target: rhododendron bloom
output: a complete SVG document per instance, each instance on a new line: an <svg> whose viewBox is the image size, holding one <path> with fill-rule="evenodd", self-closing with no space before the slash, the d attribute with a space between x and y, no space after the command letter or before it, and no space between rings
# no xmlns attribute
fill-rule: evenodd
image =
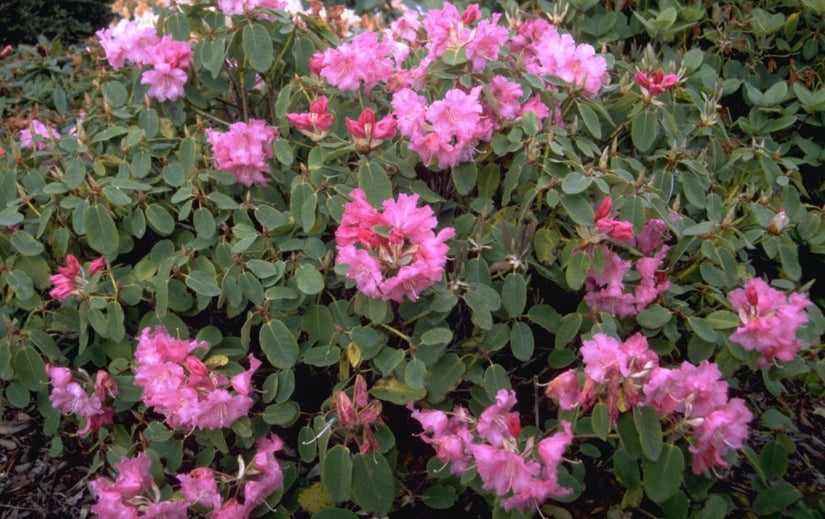
<svg viewBox="0 0 825 519"><path fill-rule="evenodd" d="M678 74L665 74L663 69L658 70L647 74L642 71L637 71L634 77L636 81L645 93L652 97L656 97L672 87L678 82L679 78Z"/></svg>
<svg viewBox="0 0 825 519"><path fill-rule="evenodd" d="M370 297L401 302L406 298L415 301L423 290L441 280L448 250L445 242L454 236L454 228L444 228L436 235L434 231L437 221L430 206L416 207L418 195L400 194L397 200L387 200L382 203L383 212L379 212L367 202L365 193L358 188L351 192L352 201L345 205L341 224L336 231L337 251L336 264L348 266L346 277L354 281L361 292Z"/></svg>
<svg viewBox="0 0 825 519"><path fill-rule="evenodd" d="M185 341L172 338L161 326L153 330L145 328L138 339L135 355L136 363L134 385L143 388L142 398L145 404L166 417L166 421L170 428L180 427L214 429L230 426L238 418L247 414L254 402L250 396L252 374L262 363L253 356L249 356L250 368L230 379L224 375L210 371L204 363L189 353L197 348L209 348L203 341ZM229 392L229 386L236 390L235 395Z"/></svg>
<svg viewBox="0 0 825 519"><path fill-rule="evenodd" d="M173 101L184 96L184 85L187 80L187 75L185 71L173 67L166 63L156 63L152 69L146 71L142 74L141 83L150 87L147 93L147 95L161 102L168 101Z"/></svg>
<svg viewBox="0 0 825 519"><path fill-rule="evenodd" d="M27 148L41 150L46 149L51 139L60 139L60 134L55 130L47 126L36 119L32 119L28 127L21 130L20 135L20 144L21 148Z"/></svg>
<svg viewBox="0 0 825 519"><path fill-rule="evenodd" d="M796 335L798 328L809 320L804 309L812 304L805 294L793 293L788 297L782 292L772 288L762 279L755 278L748 281L743 289L737 289L730 292L727 297L734 309L738 312L741 324L729 339L739 344L746 350L759 352L760 356L757 362L760 367L767 368L774 359L786 362L793 360L802 346L802 341Z"/></svg>
<svg viewBox="0 0 825 519"><path fill-rule="evenodd" d="M263 174L269 171L269 166L266 161L272 157L272 143L277 135L277 131L274 127L268 126L264 120L250 119L249 123L239 122L231 124L228 131L223 133L210 129L206 129L207 139L212 147L214 161L218 169L234 174L239 182L248 187L254 184L267 184L268 180Z"/></svg>
<svg viewBox="0 0 825 519"><path fill-rule="evenodd" d="M497 392L496 399L496 403L490 406L483 411L478 421L477 428L478 434L494 447L501 447L505 441L511 440L518 435L512 434L511 430L519 431L520 427L518 412L511 412L511 410L517 403L514 391L509 391L502 389Z"/></svg>
<svg viewBox="0 0 825 519"><path fill-rule="evenodd" d="M324 96L320 96L317 100L311 103L309 112L305 113L287 113L286 116L292 125L296 127L299 131L313 140L318 141L324 138L328 134L333 122L333 115L328 112L328 99Z"/></svg>
<svg viewBox="0 0 825 519"><path fill-rule="evenodd" d="M111 423L114 415L114 408L102 405L107 396L115 397L118 393L118 387L105 371L101 371L97 373L92 394L88 393L86 388L74 378L74 374L69 368L57 367L48 364L44 367L52 385L50 399L53 408L58 409L64 414L75 414L86 419L85 426L76 433L81 436L97 430L104 425ZM85 386L91 386L92 382L85 373L81 372L85 381Z"/></svg>
<svg viewBox="0 0 825 519"><path fill-rule="evenodd" d="M374 111L366 107L362 112L357 121L347 118L345 120L346 125L353 137L356 149L360 153L367 154L378 146L385 140L393 138L396 132L396 122L392 115L388 115L376 122Z"/></svg>
<svg viewBox="0 0 825 519"><path fill-rule="evenodd" d="M61 302L74 294L76 296L82 294L88 283L86 273L83 269L78 259L73 254L68 254L66 258L66 267L58 267L58 273L49 277L53 287L49 292L50 296ZM106 267L106 262L104 258L100 257L91 262L88 268L88 274L93 275Z"/></svg>
<svg viewBox="0 0 825 519"><path fill-rule="evenodd" d="M710 469L717 466L722 467L728 467L728 463L722 458L729 450L741 448L748 435L748 425L753 417L741 399L733 398L726 405L707 414L695 429L696 444L688 448L693 454L691 467L694 474L699 474L706 469Z"/></svg>

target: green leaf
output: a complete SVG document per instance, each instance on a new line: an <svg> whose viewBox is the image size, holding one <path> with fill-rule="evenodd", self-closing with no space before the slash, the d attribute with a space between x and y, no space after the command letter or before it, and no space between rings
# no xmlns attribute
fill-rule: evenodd
<svg viewBox="0 0 825 519"><path fill-rule="evenodd" d="M275 55L273 47L272 39L264 26L258 22L244 27L242 35L242 46L247 63L256 71L262 73L266 72L273 65Z"/></svg>
<svg viewBox="0 0 825 519"><path fill-rule="evenodd" d="M270 425L289 426L297 419L300 413L300 408L298 404L292 401L288 401L283 403L269 405L264 410L262 416L263 420Z"/></svg>
<svg viewBox="0 0 825 519"><path fill-rule="evenodd" d="M532 358L534 351L534 345L535 341L531 328L525 322L517 322L512 325L510 336L510 344L511 350L515 358L524 362L528 361Z"/></svg>
<svg viewBox="0 0 825 519"><path fill-rule="evenodd" d="M716 342L718 335L709 322L702 318L691 316L687 320L690 327L699 337L708 342Z"/></svg>
<svg viewBox="0 0 825 519"><path fill-rule="evenodd" d="M509 316L513 318L522 314L526 305L527 293L527 283L524 277L518 273L511 273L505 279L502 288L502 303Z"/></svg>
<svg viewBox="0 0 825 519"><path fill-rule="evenodd" d="M295 279L299 290L306 295L314 295L320 293L324 288L324 278L314 265L307 263L299 265L295 272Z"/></svg>
<svg viewBox="0 0 825 519"><path fill-rule="evenodd" d="M585 279L591 268L591 258L585 251L578 251L571 257L566 266L565 273L565 279L571 290L578 290L582 288Z"/></svg>
<svg viewBox="0 0 825 519"><path fill-rule="evenodd" d="M643 486L648 497L657 504L665 501L677 492L682 483L685 463L682 450L672 444L664 444L661 453L656 460L645 459L643 463Z"/></svg>
<svg viewBox="0 0 825 519"><path fill-rule="evenodd" d="M340 508L326 508L317 512L311 516L311 519L359 519L359 516L352 512L348 510Z"/></svg>
<svg viewBox="0 0 825 519"><path fill-rule="evenodd" d="M639 152L643 153L649 150L655 142L659 131L659 124L655 114L648 110L643 110L634 117L631 123L631 139L634 146Z"/></svg>
<svg viewBox="0 0 825 519"><path fill-rule="evenodd" d="M417 390L425 387L425 378L427 374L427 368L424 362L419 359L413 359L405 366L404 373L404 381L413 389Z"/></svg>
<svg viewBox="0 0 825 519"><path fill-rule="evenodd" d="M465 370L464 365L456 354L451 353L445 355L435 364L430 369L425 379L428 401L435 403L444 399L446 393L456 387L461 380Z"/></svg>
<svg viewBox="0 0 825 519"><path fill-rule="evenodd" d="M642 452L648 460L654 461L658 460L663 448L663 438L660 420L656 412L653 408L645 406L635 406L632 411L634 422Z"/></svg>
<svg viewBox="0 0 825 519"><path fill-rule="evenodd" d="M717 310L705 317L705 321L714 329L719 330L723 330L735 328L739 326L739 318L735 313L724 310Z"/></svg>
<svg viewBox="0 0 825 519"><path fill-rule="evenodd" d="M124 85L116 81L109 81L102 84L102 89L110 107L117 108L124 105L128 100L128 92ZM97 142L97 140L93 138L93 142Z"/></svg>
<svg viewBox="0 0 825 519"><path fill-rule="evenodd" d="M601 139L601 125L597 114L591 107L585 104L579 103L577 106L579 114L584 122L585 126L593 137L596 139Z"/></svg>
<svg viewBox="0 0 825 519"><path fill-rule="evenodd" d="M298 359L299 355L299 346L295 338L283 322L279 320L271 320L262 325L259 334L259 339L261 347L268 360L274 367L282 369L288 369L294 366Z"/></svg>
<svg viewBox="0 0 825 519"><path fill-rule="evenodd" d="M717 494L711 494L706 500L703 508L696 512L692 519L723 519L727 516L729 508L726 499Z"/></svg>
<svg viewBox="0 0 825 519"><path fill-rule="evenodd" d="M499 364L493 364L485 370L482 386L487 394L493 400L500 389L512 390L512 387L506 369Z"/></svg>
<svg viewBox="0 0 825 519"><path fill-rule="evenodd" d="M348 448L342 445L334 445L326 454L321 469L321 481L329 495L337 502L347 501L351 498L352 486L353 461L352 456Z"/></svg>
<svg viewBox="0 0 825 519"><path fill-rule="evenodd" d="M449 509L455 504L458 499L458 494L454 486L436 484L425 490L421 496L422 501L429 507L435 509Z"/></svg>
<svg viewBox="0 0 825 519"><path fill-rule="evenodd" d="M785 474L789 463L787 450L779 443L775 441L771 441L764 446L760 452L759 457L759 464L763 471L767 480L774 480L782 478Z"/></svg>
<svg viewBox="0 0 825 519"><path fill-rule="evenodd" d="M17 252L24 256L39 256L45 249L43 244L38 241L30 234L26 230L18 229L11 234L11 243Z"/></svg>
<svg viewBox="0 0 825 519"><path fill-rule="evenodd" d="M791 484L784 482L776 486L769 487L761 491L754 500L751 507L751 511L758 515L771 515L782 511L802 497L801 493Z"/></svg>
<svg viewBox="0 0 825 519"><path fill-rule="evenodd" d="M603 441L606 440L611 428L611 423L608 414L608 407L606 403L602 402L597 402L593 407L591 414L591 422L594 434Z"/></svg>
<svg viewBox="0 0 825 519"><path fill-rule="evenodd" d="M47 380L45 369L45 364L39 353L33 348L22 344L14 355L13 364L17 379L25 388L31 391L39 391L44 388Z"/></svg>
<svg viewBox="0 0 825 519"><path fill-rule="evenodd" d="M303 356L303 360L306 364L319 367L324 367L334 365L338 363L341 357L341 351L339 347L322 346L310 348Z"/></svg>
<svg viewBox="0 0 825 519"><path fill-rule="evenodd" d="M377 452L366 454L357 453L353 458L352 477L352 501L364 510L373 512L380 516L387 514L391 508L394 500L395 478L391 469L384 456Z"/></svg>
<svg viewBox="0 0 825 519"><path fill-rule="evenodd" d="M660 328L670 321L672 317L671 312L667 309L658 305L652 305L638 314L636 320L639 325L645 328L652 329L656 329Z"/></svg>
<svg viewBox="0 0 825 519"><path fill-rule="evenodd" d="M564 177L561 185L562 191L566 194L576 194L581 193L588 189L593 182L593 178L589 176L586 176L574 170Z"/></svg>
<svg viewBox="0 0 825 519"><path fill-rule="evenodd" d="M112 256L119 250L119 238L116 226L111 216L106 208L101 205L97 204L88 207L83 215L83 224L87 238L88 244L92 249L105 256Z"/></svg>
<svg viewBox="0 0 825 519"><path fill-rule="evenodd" d="M315 431L310 426L303 426L299 431L297 440L298 440L297 448L301 459L304 463L310 463L314 461L317 455L318 446L318 442Z"/></svg>
<svg viewBox="0 0 825 519"><path fill-rule="evenodd" d="M476 163L471 161L460 164L452 168L451 174L453 183L455 186L458 193L462 195L467 195L476 185L478 178L478 171Z"/></svg>
<svg viewBox="0 0 825 519"><path fill-rule="evenodd" d="M214 276L204 271L197 270L190 273L185 280L185 284L195 292L200 295L206 297L214 297L221 294L221 289Z"/></svg>
<svg viewBox="0 0 825 519"><path fill-rule="evenodd" d="M162 236L168 236L175 230L175 222L173 218L165 208L158 203L152 203L145 210L145 215L149 225L155 232Z"/></svg>
<svg viewBox="0 0 825 519"><path fill-rule="evenodd" d="M367 201L374 207L380 207L383 201L393 198L392 183L384 170L380 165L374 162L365 163L360 166L358 172L358 187L363 190L366 195Z"/></svg>
<svg viewBox="0 0 825 519"><path fill-rule="evenodd" d="M372 395L379 399L403 406L412 400L421 400L427 393L425 389L413 389L405 382L401 382L393 377L385 377L376 381L370 391Z"/></svg>
<svg viewBox="0 0 825 519"><path fill-rule="evenodd" d="M591 204L587 198L580 194L564 194L561 198L561 203L564 208L572 220L579 225L589 226L593 224L595 215Z"/></svg>
<svg viewBox="0 0 825 519"><path fill-rule="evenodd" d="M188 17L181 11L170 16L166 21L166 30L176 41L188 41L191 36L191 29Z"/></svg>

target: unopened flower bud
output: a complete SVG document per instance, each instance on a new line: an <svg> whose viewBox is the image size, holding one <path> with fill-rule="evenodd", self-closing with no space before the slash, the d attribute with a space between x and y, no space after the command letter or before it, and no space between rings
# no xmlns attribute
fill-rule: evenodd
<svg viewBox="0 0 825 519"><path fill-rule="evenodd" d="M778 235L782 233L787 225L789 220L784 210L780 208L769 224L768 228L768 232L773 235Z"/></svg>

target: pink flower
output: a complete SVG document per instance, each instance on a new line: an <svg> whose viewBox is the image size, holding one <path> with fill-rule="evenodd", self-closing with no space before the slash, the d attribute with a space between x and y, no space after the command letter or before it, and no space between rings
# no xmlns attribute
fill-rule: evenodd
<svg viewBox="0 0 825 519"><path fill-rule="evenodd" d="M98 371L92 394L89 394L86 388L74 378L74 373L67 368L51 366L47 364L45 368L50 380L52 387L50 398L53 408L61 410L62 414L75 414L86 419L85 426L79 430L77 434L82 436L112 422L115 408L102 406L107 395L113 397L118 394L118 388L106 371ZM85 372L80 372L86 386L91 386L92 382Z"/></svg>
<svg viewBox="0 0 825 519"><path fill-rule="evenodd" d="M519 100L522 95L522 90L520 85L500 75L495 75L489 85L489 89L496 101L497 109L497 113L493 112L492 116L506 120L512 120L517 118L520 114L522 106Z"/></svg>
<svg viewBox="0 0 825 519"><path fill-rule="evenodd" d="M248 187L254 184L267 184L268 180L263 174L269 171L269 166L266 161L272 157L271 144L277 136L277 129L267 125L264 120L250 119L249 123L238 122L231 124L228 131L224 133L217 132L211 129L206 130L208 140L212 147L214 161L218 169L234 174L240 183Z"/></svg>
<svg viewBox="0 0 825 519"><path fill-rule="evenodd" d="M148 519L187 519L188 502L177 499L176 501L163 501L149 504L143 511L142 517Z"/></svg>
<svg viewBox="0 0 825 519"><path fill-rule="evenodd" d="M254 402L249 395L251 391L251 378L262 362L250 355L250 369L229 378L222 374L211 372L203 362L188 354L196 348L209 348L203 341L184 341L172 338L161 326L153 331L149 328L144 329L139 338L135 354L135 374L134 385L143 388L142 398L145 404L166 417L167 424L171 429L180 427L214 429L229 426L240 417L247 415ZM235 390L235 394L228 392L230 386Z"/></svg>
<svg viewBox="0 0 825 519"><path fill-rule="evenodd" d="M525 459L517 453L507 450L483 444L472 444L467 447L475 460L478 473L482 480L482 487L486 490L493 490L498 496L504 496L511 492L517 495L528 490L535 485L535 481L541 470L541 465L534 461Z"/></svg>
<svg viewBox="0 0 825 519"><path fill-rule="evenodd" d="M115 466L119 473L113 484L109 489L111 491L116 491L126 500L150 489L153 482L152 476L149 472L151 465L151 461L144 452L140 452L133 458L122 457L120 461Z"/></svg>
<svg viewBox="0 0 825 519"><path fill-rule="evenodd" d="M181 483L181 492L191 504L200 504L214 510L220 510L222 499L217 487L214 471L207 467L198 467L186 474L181 474L176 476Z"/></svg>
<svg viewBox="0 0 825 519"><path fill-rule="evenodd" d="M489 20L482 20L475 29L472 38L465 47L466 56L472 63L474 73L480 73L484 71L488 62L497 60L498 59L501 46L506 42L509 32L507 28L498 24L500 17L500 13L494 13Z"/></svg>
<svg viewBox="0 0 825 519"><path fill-rule="evenodd" d="M363 82L363 91L368 94L374 86L381 82L386 82L394 72L393 62L389 57L394 54L394 47L387 41L379 42L377 34L373 32L367 31L356 36L352 41L324 51L321 58L313 64L318 70L319 75L323 77L332 85L342 90L349 91L357 90Z"/></svg>
<svg viewBox="0 0 825 519"><path fill-rule="evenodd" d="M376 122L374 113L371 109L367 108L362 111L357 121L347 118L345 120L346 125L354 139L356 150L364 154L368 154L370 150L374 149L378 146L385 140L393 138L396 132L396 123L392 115L388 115Z"/></svg>
<svg viewBox="0 0 825 519"><path fill-rule="evenodd" d="M187 69L192 63L193 59L193 55L190 44L186 42L174 40L169 34L161 38L154 46L150 52L149 63L156 65L163 62L172 68L181 69Z"/></svg>
<svg viewBox="0 0 825 519"><path fill-rule="evenodd" d="M53 287L49 292L50 296L59 301L63 301L71 296L78 296L82 294L88 283L86 273L83 269L78 259L73 254L68 254L66 258L66 267L58 267L58 273L49 277ZM106 265L105 259L101 257L91 262L88 268L88 274L92 275L104 269Z"/></svg>
<svg viewBox="0 0 825 519"><path fill-rule="evenodd" d="M651 97L656 97L672 87L680 80L677 74L665 74L663 70L658 70L647 74L641 71L637 71L635 75L635 80L643 91Z"/></svg>
<svg viewBox="0 0 825 519"><path fill-rule="evenodd" d="M565 410L571 410L575 408L578 403L581 391L576 370L571 369L560 374L550 381L545 391L545 395L558 401L560 407Z"/></svg>
<svg viewBox="0 0 825 519"><path fill-rule="evenodd" d="M150 61L151 50L160 40L154 27L142 25L137 21L122 19L115 27L97 31L96 34L105 53L108 63L116 70L124 67L128 60L140 66Z"/></svg>
<svg viewBox="0 0 825 519"><path fill-rule="evenodd" d="M478 98L482 87L474 87L469 94L457 89L452 89L447 92L443 99L433 102L427 110L427 118L432 125L432 130L446 138L455 138L457 142L467 142L475 139L480 124L481 116L483 110Z"/></svg>
<svg viewBox="0 0 825 519"><path fill-rule="evenodd" d="M287 113L286 117L299 131L314 141L322 140L328 134L333 122L333 115L328 112L328 101L325 96L321 96L310 105L310 111L307 113Z"/></svg>
<svg viewBox="0 0 825 519"><path fill-rule="evenodd" d="M150 85L147 95L161 102L167 101L173 101L184 96L184 85L188 79L185 71L181 69L173 67L167 63L156 63L152 69L146 71L142 73L141 84Z"/></svg>
<svg viewBox="0 0 825 519"><path fill-rule="evenodd" d="M480 416L477 426L478 434L491 445L495 447L501 447L506 440L512 444L517 440L518 434L512 434L511 429L518 431L520 427L518 412L510 412L517 402L515 392L501 389L496 394L496 403L485 409Z"/></svg>
<svg viewBox="0 0 825 519"><path fill-rule="evenodd" d="M727 297L733 307L739 314L741 324L729 339L739 344L746 350L759 352L760 356L757 363L760 367L767 368L774 359L786 362L793 360L802 346L802 341L795 336L800 326L809 320L804 309L812 304L805 294L794 293L789 297L777 290L772 288L762 279L755 278L748 281L743 289L737 289L730 292Z"/></svg>
<svg viewBox="0 0 825 519"><path fill-rule="evenodd" d="M42 150L47 148L51 140L60 139L60 134L55 130L47 126L36 119L31 119L29 127L21 130L20 135L20 144L21 148L26 148Z"/></svg>
<svg viewBox="0 0 825 519"><path fill-rule="evenodd" d="M748 435L748 425L753 417L741 399L731 399L726 405L717 409L705 416L703 421L695 428L696 444L688 449L693 453L692 464L692 471L698 475L706 469L711 469L715 467L728 467L728 463L722 458L730 449L740 449Z"/></svg>
<svg viewBox="0 0 825 519"><path fill-rule="evenodd" d="M441 280L448 247L445 242L454 236L454 228L445 228L436 235L433 230L437 222L430 206L416 208L418 196L401 194L397 200L387 200L383 202L383 212L379 212L370 206L363 191L356 189L351 192L352 201L345 205L341 224L336 231L337 251L336 264L348 265L346 277L356 282L359 290L370 297L401 302L406 298L415 301L423 290Z"/></svg>

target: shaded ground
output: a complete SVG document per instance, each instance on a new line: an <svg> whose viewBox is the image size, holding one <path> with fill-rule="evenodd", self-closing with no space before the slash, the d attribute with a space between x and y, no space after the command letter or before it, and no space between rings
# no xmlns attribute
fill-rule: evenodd
<svg viewBox="0 0 825 519"><path fill-rule="evenodd" d="M0 519L40 518L45 519L70 519L90 517L89 508L94 501L87 485L90 478L88 473L92 457L75 437L63 437L64 451L60 457L51 457L49 453L51 439L44 436L42 419L35 409L20 410L7 408L0 425Z"/></svg>

